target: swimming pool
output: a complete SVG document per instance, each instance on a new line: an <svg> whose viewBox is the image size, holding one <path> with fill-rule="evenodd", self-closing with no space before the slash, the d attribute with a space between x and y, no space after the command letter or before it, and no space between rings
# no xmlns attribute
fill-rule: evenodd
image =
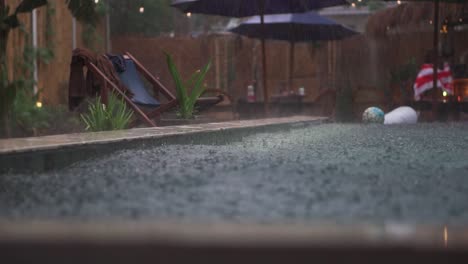
<svg viewBox="0 0 468 264"><path fill-rule="evenodd" d="M172 144L141 147L116 151L97 158L79 162L65 168L36 173L5 173L0 176L0 218L16 220L44 219L89 221L100 220L175 220L183 222L219 222L276 224L330 222L340 224L380 224L390 222L413 224L463 225L468 219L468 123L422 124L402 126L363 125L357 124L325 124L280 131L247 134L235 139L231 137L211 143L207 139L200 143Z"/></svg>

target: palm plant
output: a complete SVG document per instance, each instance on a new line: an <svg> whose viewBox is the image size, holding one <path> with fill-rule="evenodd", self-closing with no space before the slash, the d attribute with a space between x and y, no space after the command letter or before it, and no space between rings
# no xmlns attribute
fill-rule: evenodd
<svg viewBox="0 0 468 264"><path fill-rule="evenodd" d="M16 90L17 85L15 81L10 81L8 78L8 74L6 58L6 51L9 33L13 30L18 28L21 24L18 17L18 14L31 12L35 9L48 4L48 0L22 0L14 9L7 5L5 0L0 0L0 76L2 77L0 83L0 119L3 124L3 128L8 136L8 114L13 102L15 98ZM89 24L96 24L98 17L95 10L96 4L94 0L64 0L72 14L76 18Z"/></svg>
<svg viewBox="0 0 468 264"><path fill-rule="evenodd" d="M181 118L186 119L194 118L195 110L195 105L199 97L203 94L206 89L204 85L204 81L205 77L211 66L211 62L208 62L202 69L197 71L190 77L188 81L184 82L181 77L179 72L174 62L172 57L169 53L165 52L167 62L169 70L174 80L176 89L176 96L179 103L179 109L178 113Z"/></svg>

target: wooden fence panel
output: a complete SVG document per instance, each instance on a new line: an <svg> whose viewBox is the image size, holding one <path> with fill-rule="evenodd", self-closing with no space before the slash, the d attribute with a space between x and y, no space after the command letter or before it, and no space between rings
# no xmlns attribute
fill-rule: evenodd
<svg viewBox="0 0 468 264"><path fill-rule="evenodd" d="M72 39L72 18L71 14L68 10L64 0L49 0L56 12L50 17L50 21L47 23L47 7L40 7L37 11L38 46L43 48L47 46L46 29L46 24L50 22L53 33L51 36L53 45L54 58L49 64L41 63L38 64L38 88L40 92L40 99L46 104L50 104L54 105L67 103L68 90L69 67L71 60L71 55L73 46ZM13 70L16 61L21 58L26 39L24 33L17 29L11 32L8 44L7 53L10 77L14 79ZM31 14L21 14L20 17L21 22L24 26L25 32L30 35L32 34L31 19ZM85 47L83 42L81 25L77 22L77 47ZM103 40L105 39L105 29L103 25L99 25L97 29L97 34ZM7 4L15 8L21 0L6 0ZM102 52L105 46L104 41L97 42L97 49Z"/></svg>

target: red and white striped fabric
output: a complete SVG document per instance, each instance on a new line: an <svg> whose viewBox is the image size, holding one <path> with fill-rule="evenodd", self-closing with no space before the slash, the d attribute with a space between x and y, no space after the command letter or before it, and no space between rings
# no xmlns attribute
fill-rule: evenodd
<svg viewBox="0 0 468 264"><path fill-rule="evenodd" d="M414 91L415 100L420 100L420 97L424 92L433 88L433 64L423 64L418 74L415 82L413 87ZM453 80L452 75L449 64L445 62L443 70L438 69L438 76L437 87L440 88L450 94L453 94L453 83L452 85Z"/></svg>

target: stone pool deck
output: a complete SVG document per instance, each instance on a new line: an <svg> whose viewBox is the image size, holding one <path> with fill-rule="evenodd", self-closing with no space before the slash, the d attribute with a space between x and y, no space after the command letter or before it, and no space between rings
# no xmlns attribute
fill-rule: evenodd
<svg viewBox="0 0 468 264"><path fill-rule="evenodd" d="M326 117L302 116L248 120L243 120L224 122L162 127L140 128L117 131L82 133L37 137L8 139L0 139L0 172L9 169L18 169L22 170L25 166L29 169L36 171L58 167L83 158L86 154L83 150L91 150L94 154L103 153L107 151L130 146L136 142L150 143L155 141L171 143L187 143L193 138L205 137L204 142L215 140L216 133L221 132L247 131L254 132L259 132L265 129L277 128L286 129L298 126L314 124L319 124L328 120ZM74 157L68 157L71 152ZM62 150L69 150L65 154ZM218 140L226 140L222 138Z"/></svg>

